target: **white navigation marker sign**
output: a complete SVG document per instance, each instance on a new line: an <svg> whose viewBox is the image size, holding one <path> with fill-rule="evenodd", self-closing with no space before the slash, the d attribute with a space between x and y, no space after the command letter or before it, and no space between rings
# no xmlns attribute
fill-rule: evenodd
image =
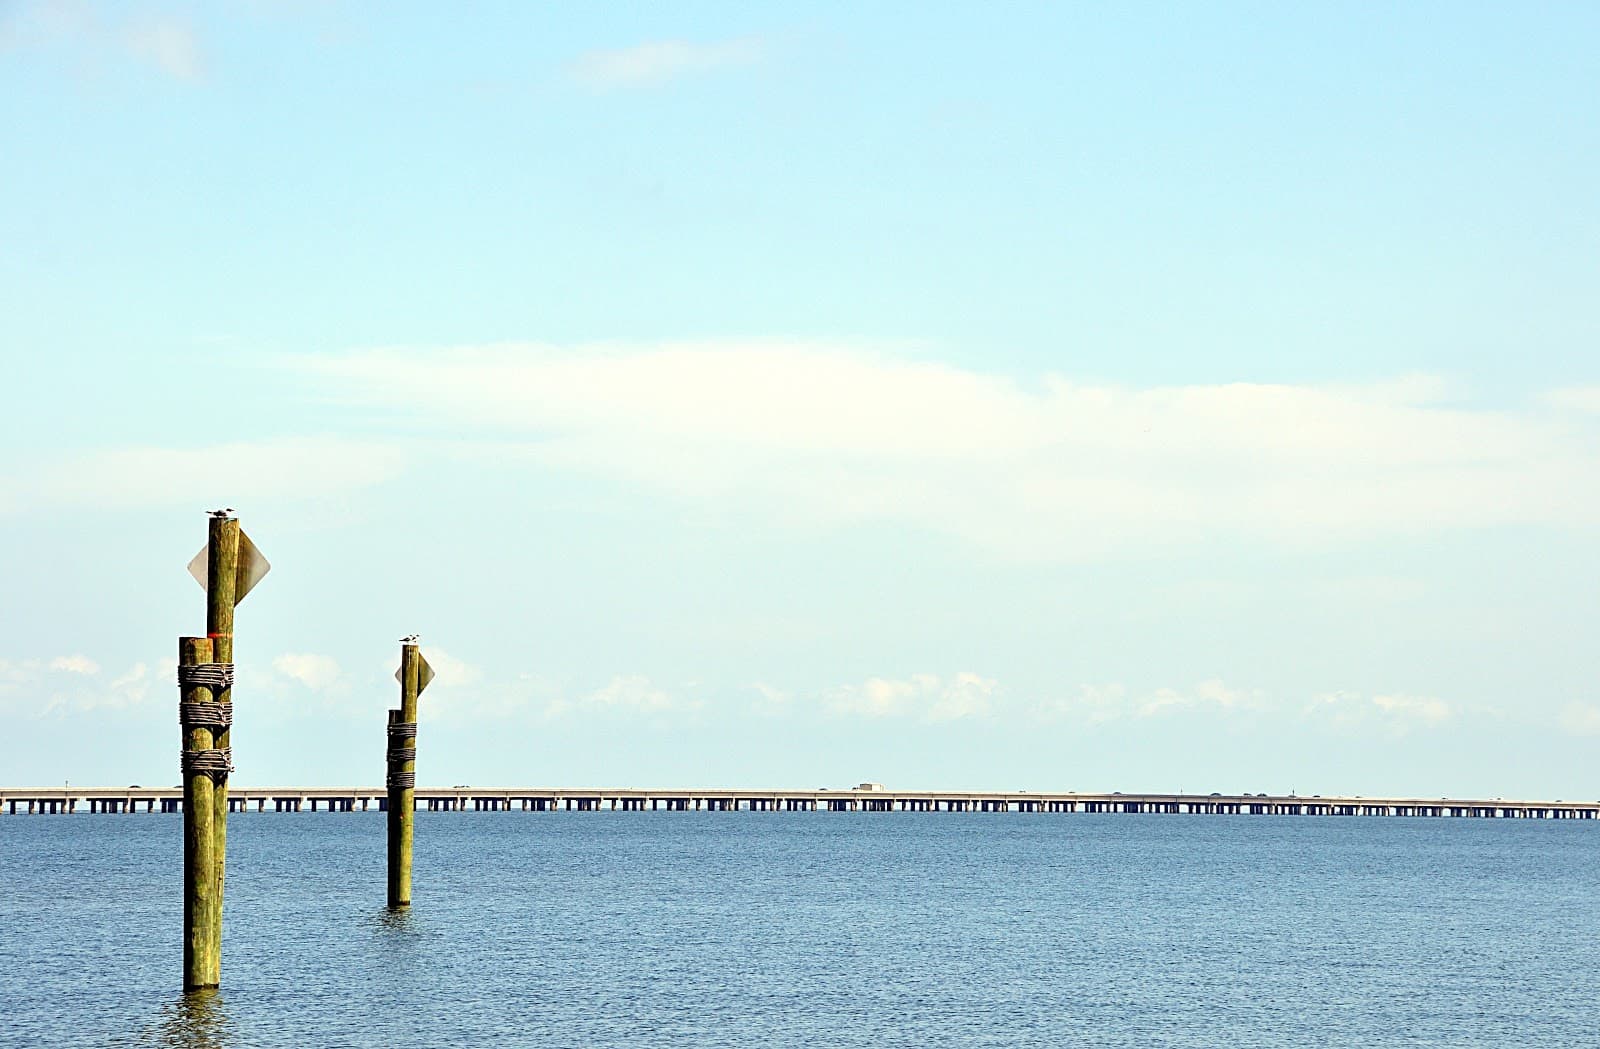
<svg viewBox="0 0 1600 1049"><path fill-rule="evenodd" d="M248 593L270 571L271 565L241 529L239 537L239 546L235 585L235 605L241 602ZM195 556L188 565L188 571L204 590L207 585L209 542Z"/></svg>
<svg viewBox="0 0 1600 1049"><path fill-rule="evenodd" d="M418 656L418 695L423 691L435 676L433 670L419 651ZM395 671L395 679L403 685L403 666Z"/></svg>

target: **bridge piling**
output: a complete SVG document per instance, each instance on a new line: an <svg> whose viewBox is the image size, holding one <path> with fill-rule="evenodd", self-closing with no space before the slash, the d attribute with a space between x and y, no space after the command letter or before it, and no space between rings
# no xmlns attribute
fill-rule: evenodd
<svg viewBox="0 0 1600 1049"><path fill-rule="evenodd" d="M1065 792L930 792L904 793L876 790L788 790L758 793L711 789L656 789L441 788L413 792L413 810L503 812L517 808L533 812L666 811L988 813L1186 814L1200 816L1253 815L1311 817L1364 817L1600 820L1600 802L1565 802L1340 798L1316 799L1256 796L1114 795ZM134 813L143 802L145 812L184 813L184 788L57 788L0 788L0 814L69 814L81 802L86 812L97 814ZM260 813L270 800L275 812L295 813L307 810L354 813L357 806L389 813L387 787L331 788L233 789L229 809L246 812L252 800Z"/></svg>

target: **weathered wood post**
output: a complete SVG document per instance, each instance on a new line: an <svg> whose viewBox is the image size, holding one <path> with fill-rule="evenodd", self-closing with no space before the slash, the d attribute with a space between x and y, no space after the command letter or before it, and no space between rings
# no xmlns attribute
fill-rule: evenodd
<svg viewBox="0 0 1600 1049"><path fill-rule="evenodd" d="M213 903L215 855L213 827L214 782L205 766L215 753L213 719L205 708L213 706L213 690L196 668L212 666L212 642L207 638L185 637L179 639L180 722L183 738L182 749L184 849L184 926L183 949L184 985L186 990L217 986L219 965L214 954L216 940L214 924L219 912Z"/></svg>
<svg viewBox="0 0 1600 1049"><path fill-rule="evenodd" d="M402 642L401 663L397 676L400 680L401 708L388 711L387 740L387 903L390 908L409 907L411 901L415 803L415 768L418 697L425 683L423 669L426 665L414 640Z"/></svg>
<svg viewBox="0 0 1600 1049"><path fill-rule="evenodd" d="M238 600L239 557L241 528L237 518L212 516L209 520L207 567L207 634L212 646L212 657L216 664L229 668L226 677L215 694L216 702L223 705L230 715L215 728L213 747L230 756L227 768L217 775L213 792L214 886L212 898L216 913L213 924L214 952L218 979L220 973L222 915L225 877L227 824L229 811L227 774L231 767L231 729L234 608Z"/></svg>
<svg viewBox="0 0 1600 1049"><path fill-rule="evenodd" d="M242 532L230 509L211 512L206 547L189 563L189 571L207 591L207 638L180 638L180 720L184 735L182 767L184 785L185 857L184 980L186 990L217 987L220 981L223 901L228 803L227 776L232 771L231 748L234 608L271 567Z"/></svg>

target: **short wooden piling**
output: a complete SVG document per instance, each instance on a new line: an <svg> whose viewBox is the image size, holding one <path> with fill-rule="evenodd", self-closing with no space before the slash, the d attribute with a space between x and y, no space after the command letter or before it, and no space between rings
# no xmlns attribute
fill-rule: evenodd
<svg viewBox="0 0 1600 1049"><path fill-rule="evenodd" d="M214 782L207 771L191 769L185 758L183 813L184 833L184 923L183 949L185 990L215 987L219 981L220 962L217 953L218 938L215 923L220 912L215 903ZM179 639L179 666L193 666L212 662L213 648L210 638L186 637ZM214 732L209 725L183 725L184 749L188 754L214 749ZM183 688L180 699L185 703L210 703L214 698L210 687L191 683Z"/></svg>
<svg viewBox="0 0 1600 1049"><path fill-rule="evenodd" d="M422 662L418 645L406 642L402 647L400 672L401 704L399 710L389 710L387 765L387 827L388 833L387 874L387 903L390 908L409 907L411 902L415 803L415 758L418 700Z"/></svg>

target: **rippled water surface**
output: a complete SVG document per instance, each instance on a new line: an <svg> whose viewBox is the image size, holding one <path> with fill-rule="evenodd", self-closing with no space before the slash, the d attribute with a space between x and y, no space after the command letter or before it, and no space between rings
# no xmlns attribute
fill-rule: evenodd
<svg viewBox="0 0 1600 1049"><path fill-rule="evenodd" d="M1573 1047L1600 1043L1600 823L1489 820L1008 814L560 813L418 813L415 908L398 918L384 912L384 822L379 814L236 814L231 821L223 990L205 998L179 994L180 817L156 815L0 817L0 1044L23 1046L792 1046Z"/></svg>

